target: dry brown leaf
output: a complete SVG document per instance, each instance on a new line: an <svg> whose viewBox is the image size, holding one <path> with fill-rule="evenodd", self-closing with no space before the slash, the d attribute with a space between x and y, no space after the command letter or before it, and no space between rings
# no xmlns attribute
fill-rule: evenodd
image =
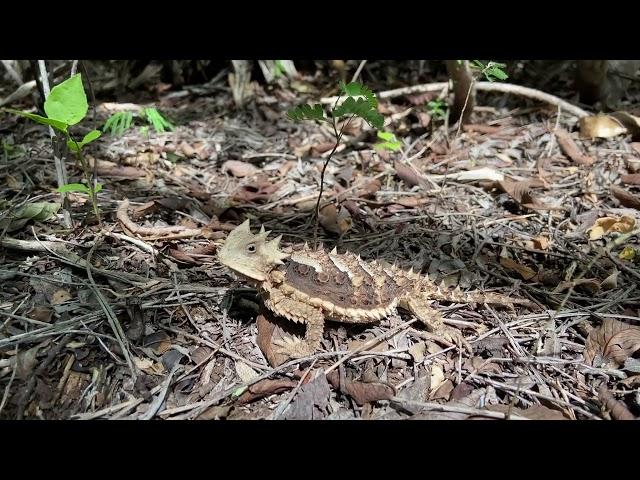
<svg viewBox="0 0 640 480"><path fill-rule="evenodd" d="M380 189L382 185L380 179L372 179L368 181L357 191L356 196L366 198L371 197L375 197L375 195Z"/></svg>
<svg viewBox="0 0 640 480"><path fill-rule="evenodd" d="M133 355L133 362L136 367L146 373L153 375L162 375L165 371L164 366L160 363L155 362L148 358L141 358Z"/></svg>
<svg viewBox="0 0 640 480"><path fill-rule="evenodd" d="M513 271L517 273L525 280L529 280L536 276L537 272L525 265L523 265L508 257L500 257L500 264L509 270Z"/></svg>
<svg viewBox="0 0 640 480"><path fill-rule="evenodd" d="M342 235L348 231L352 227L353 221L350 212L343 206L338 210L334 204L328 204L320 210L319 221L323 228L328 231Z"/></svg>
<svg viewBox="0 0 640 480"><path fill-rule="evenodd" d="M438 389L445 381L444 373L442 368L438 365L433 365L431 368L431 373L430 382L431 390L432 392Z"/></svg>
<svg viewBox="0 0 640 480"><path fill-rule="evenodd" d="M353 381L345 377L342 384L340 380L340 373L334 370L325 376L331 385L342 393L349 396L360 406L365 404L383 400L390 400L396 393L394 388L389 384L379 381L366 382L360 381Z"/></svg>
<svg viewBox="0 0 640 480"><path fill-rule="evenodd" d="M608 234L613 232L622 233L627 233L633 230L635 226L635 218L626 215L619 217L606 217L598 218L592 227L588 229L590 240L597 240Z"/></svg>
<svg viewBox="0 0 640 480"><path fill-rule="evenodd" d="M316 376L310 381L302 386L288 408L284 413L283 418L293 420L308 420L321 419L327 417L331 390L325 374L321 371L317 371Z"/></svg>
<svg viewBox="0 0 640 480"><path fill-rule="evenodd" d="M519 181L514 181L507 179L505 179L497 182L498 186L506 193L508 194L524 207L532 209L554 209L555 207L548 206L535 197L531 189L535 187L541 187L545 185L540 179L530 179Z"/></svg>
<svg viewBox="0 0 640 480"><path fill-rule="evenodd" d="M623 206L640 210L640 197L637 196L621 188L616 186L612 186L611 189L612 193L616 199L618 199Z"/></svg>
<svg viewBox="0 0 640 480"><path fill-rule="evenodd" d="M168 249L169 255L177 261L189 264L196 265L200 265L203 263L202 260L192 257L190 254L179 249L172 249Z"/></svg>
<svg viewBox="0 0 640 480"><path fill-rule="evenodd" d="M394 168L397 175L402 180L410 187L418 185L423 185L424 180L422 179L421 175L417 172L411 167L395 159L394 164Z"/></svg>
<svg viewBox="0 0 640 480"><path fill-rule="evenodd" d="M571 288L581 287L593 293L597 292L600 288L600 283L596 278L591 278L585 279L583 278L570 281L563 281L558 284L554 290L554 293L559 293L567 290Z"/></svg>
<svg viewBox="0 0 640 480"><path fill-rule="evenodd" d="M249 203L254 202L269 201L274 193L279 191L281 184L272 182L268 177L264 176L256 179L254 182L240 186L233 194L232 200L236 202Z"/></svg>
<svg viewBox="0 0 640 480"><path fill-rule="evenodd" d="M482 373L500 374L502 370L501 366L497 363L490 361L490 359L485 359L481 357L476 356L466 359L461 367L469 372Z"/></svg>
<svg viewBox="0 0 640 480"><path fill-rule="evenodd" d="M429 199L416 197L417 196L403 196L393 200L393 203L409 208L413 208L421 206L429 203Z"/></svg>
<svg viewBox="0 0 640 480"><path fill-rule="evenodd" d="M430 397L431 400L443 399L447 400L450 398L451 394L454 389L454 384L450 379L446 379L440 386Z"/></svg>
<svg viewBox="0 0 640 480"><path fill-rule="evenodd" d="M347 350L351 351L355 351L361 348L372 339L362 340L356 339L352 339L347 342ZM383 352L388 350L388 341L382 341L373 346L366 349L367 351L378 352Z"/></svg>
<svg viewBox="0 0 640 480"><path fill-rule="evenodd" d="M550 239L543 235L539 235L541 236L536 237L533 239L534 247L539 250L545 250L549 247L550 243Z"/></svg>
<svg viewBox="0 0 640 480"><path fill-rule="evenodd" d="M565 155L566 155L577 164L585 166L591 166L595 161L595 159L582 153L582 152L566 130L559 128L555 132L558 144Z"/></svg>
<svg viewBox="0 0 640 480"><path fill-rule="evenodd" d="M263 379L248 387L246 391L241 394L237 401L240 404L247 404L270 395L279 394L292 389L296 387L298 382L294 380L284 378L282 379Z"/></svg>
<svg viewBox="0 0 640 480"><path fill-rule="evenodd" d="M622 175L621 178L621 183L625 184L634 185L640 185L640 174L636 173L634 174L630 174Z"/></svg>
<svg viewBox="0 0 640 480"><path fill-rule="evenodd" d="M606 317L601 326L592 330L589 334L586 341L584 355L586 363L591 365L598 354L602 355L604 358L611 359L618 366L624 364L625 360L635 353L640 347L640 327L621 321Z"/></svg>
<svg viewBox="0 0 640 480"><path fill-rule="evenodd" d="M283 328L274 321L270 321L265 315L261 314L256 318L257 334L256 343L271 366L276 367L289 360L289 358L286 354L278 353L276 348L274 348L273 342L277 340L282 340L283 336L287 335Z"/></svg>
<svg viewBox="0 0 640 480"><path fill-rule="evenodd" d="M426 343L423 340L414 344L409 348L408 353L412 356L415 363L421 363L424 359L427 347Z"/></svg>
<svg viewBox="0 0 640 480"><path fill-rule="evenodd" d="M251 164L246 162L235 160L229 160L224 162L222 166L222 172L229 172L236 177L241 178L253 175L259 172L258 168Z"/></svg>
<svg viewBox="0 0 640 480"><path fill-rule="evenodd" d="M505 405L488 405L485 409L493 411L501 412L506 414L509 413L527 418L531 420L569 420L561 411L554 410L542 405L535 405L526 409L522 409Z"/></svg>
<svg viewBox="0 0 640 480"><path fill-rule="evenodd" d="M625 404L615 398L611 392L607 388L605 384L602 384L598 390L598 398L610 412L612 418L618 420L636 420L636 418L626 406Z"/></svg>
<svg viewBox="0 0 640 480"><path fill-rule="evenodd" d="M238 376L243 383L249 383L255 378L259 376L257 372L245 363L241 361L237 361L235 364L235 369Z"/></svg>
<svg viewBox="0 0 640 480"><path fill-rule="evenodd" d="M618 119L605 114L600 114L592 116L580 118L580 136L584 138L608 138L627 133L627 128L622 125Z"/></svg>
<svg viewBox="0 0 640 480"><path fill-rule="evenodd" d="M455 387L451 393L451 401L458 401L469 396L475 389L473 385L467 382L462 382L455 386Z"/></svg>
<svg viewBox="0 0 640 480"><path fill-rule="evenodd" d="M46 306L36 306L27 312L27 316L32 319L47 323L51 321L53 314L53 310Z"/></svg>

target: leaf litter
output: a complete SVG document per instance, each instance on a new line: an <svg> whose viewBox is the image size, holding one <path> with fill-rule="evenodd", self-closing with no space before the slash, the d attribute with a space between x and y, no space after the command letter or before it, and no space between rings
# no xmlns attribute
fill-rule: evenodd
<svg viewBox="0 0 640 480"><path fill-rule="evenodd" d="M54 174L33 160L0 171L3 243L0 288L0 389L7 395L0 409L1 418L136 418L154 404L154 418L270 418L275 408L286 406L278 418L500 418L557 419L637 416L640 407L629 393L638 386L638 310L634 301L638 276L637 195L634 160L640 150L622 130L633 134L633 116L614 115L577 137L571 117L562 117L554 131L548 110L518 108L517 102L474 113L474 123L447 137L443 123L422 107L435 96L416 95L381 101L380 111L397 119L388 128L403 148L387 151L374 147L380 140L363 125L353 125L327 169L320 235L326 246L355 251L363 257L416 268L454 287L505 291L537 300L542 310L492 311L483 306L437 304L447 320L473 342L475 355L459 363L456 350L438 347L419 325L406 326L395 337L362 348L411 317L404 313L370 326L327 324L321 351L309 363L288 361L272 350L272 342L285 334L302 334L293 326L261 315L256 293L216 264L215 253L226 233L247 218L283 236L285 249L310 241L322 157L332 148L321 126L291 123L283 113L304 99L280 86L269 92L256 84L253 111L229 111L231 92L221 83L218 93L175 108L176 131L144 135L130 129L117 138L104 135L90 148L104 187L98 199L111 235L104 235L88 220L70 233L59 231ZM45 129L31 132L20 141L50 156L50 146ZM86 197L71 196L75 220L80 225L88 208ZM124 198L130 198L127 224L115 215ZM106 305L84 294L99 287ZM139 309L127 314L130 298L139 299ZM71 168L70 181L81 180L80 172ZM91 278L84 262L90 250ZM42 190L24 180L34 177ZM346 354L350 357L326 375Z"/></svg>

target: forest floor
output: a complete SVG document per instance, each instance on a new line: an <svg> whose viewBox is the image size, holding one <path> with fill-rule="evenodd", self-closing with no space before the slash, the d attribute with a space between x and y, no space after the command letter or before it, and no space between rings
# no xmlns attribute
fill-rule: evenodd
<svg viewBox="0 0 640 480"><path fill-rule="evenodd" d="M486 305L438 304L451 327L460 329L473 347L473 355L435 340L404 311L371 325L326 324L321 351L308 358L272 365L262 348L281 327L261 316L258 295L217 261L216 254L228 232L248 218L254 231L263 225L287 245L311 242L321 167L334 144L331 129L310 122L294 123L285 116L288 108L337 93L311 77L283 86L257 86L254 97L243 110L236 110L225 78L197 89L160 93L155 105L177 126L173 132L159 133L134 127L119 135L105 134L87 150L104 187L98 196L102 226L97 223L86 194L70 194L75 229L64 229L61 212L44 221L15 218L27 204L59 201L48 129L7 114L0 117L4 151L0 152L0 318L0 418L259 419L455 419L478 418L586 419L631 418L640 414L639 246L638 242L640 145L624 134L605 139L580 138L577 119L552 106L513 96L480 93L471 124L453 128L426 105L440 93L404 95L380 101L379 111L403 147L396 152L373 147L380 140L366 124L353 122L327 169L319 239L328 247L360 254L363 259L392 261L464 290L488 290L535 301L539 308L495 309ZM91 128L101 126L116 106L105 103L97 107ZM80 181L82 172L69 160L70 181ZM384 88L366 82L377 94Z"/></svg>

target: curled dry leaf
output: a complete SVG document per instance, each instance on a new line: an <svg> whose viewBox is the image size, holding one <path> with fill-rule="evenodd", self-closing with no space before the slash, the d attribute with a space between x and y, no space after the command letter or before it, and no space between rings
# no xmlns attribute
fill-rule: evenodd
<svg viewBox="0 0 640 480"><path fill-rule="evenodd" d="M538 179L530 179L519 181L514 181L507 179L497 182L498 186L506 193L516 200L519 204L527 208L534 209L552 209L556 207L546 205L533 195L532 188L544 186L544 183Z"/></svg>
<svg viewBox="0 0 640 480"><path fill-rule="evenodd" d="M320 209L319 221L323 228L328 231L342 235L348 231L351 228L353 223L351 215L348 210L344 206L340 206L338 210L334 204L329 204Z"/></svg>
<svg viewBox="0 0 640 480"><path fill-rule="evenodd" d="M280 184L276 184L267 177L263 176L258 178L253 182L241 186L233 193L232 200L236 202L247 203L255 203L270 200L274 193L280 189Z"/></svg>
<svg viewBox="0 0 640 480"><path fill-rule="evenodd" d="M315 377L301 387L293 401L284 413L283 418L294 420L306 420L321 419L327 417L331 391L327 378L322 371L318 371Z"/></svg>
<svg viewBox="0 0 640 480"><path fill-rule="evenodd" d="M525 265L523 265L508 257L500 257L500 264L507 269L513 271L517 273L525 280L531 280L536 276L537 272Z"/></svg>
<svg viewBox="0 0 640 480"><path fill-rule="evenodd" d="M236 373L243 383L248 383L258 376L257 372L245 363L238 360L235 364Z"/></svg>
<svg viewBox="0 0 640 480"><path fill-rule="evenodd" d="M612 232L621 233L627 233L633 230L635 226L635 218L626 215L619 217L606 217L598 218L592 227L588 229L590 240L597 240Z"/></svg>
<svg viewBox="0 0 640 480"><path fill-rule="evenodd" d="M579 287L593 293L597 292L600 288L600 283L597 279L591 278L587 279L583 278L570 281L563 281L559 283L553 291L555 293L559 293L567 290L571 288L575 288Z"/></svg>
<svg viewBox="0 0 640 480"><path fill-rule="evenodd" d="M270 395L279 394L292 389L295 388L298 382L290 379L264 379L248 387L246 391L241 394L237 401L240 404L247 404Z"/></svg>
<svg viewBox="0 0 640 480"><path fill-rule="evenodd" d="M608 359L612 360L616 366L624 365L625 360L635 353L640 347L640 327L618 320L610 318L606 318L600 327L592 329L587 338L585 345L584 357L587 364L592 365L595 358L599 354Z"/></svg>
<svg viewBox="0 0 640 480"><path fill-rule="evenodd" d="M413 168L395 159L394 164L394 168L398 177L406 183L410 187L418 185L423 185L424 181L420 174Z"/></svg>
<svg viewBox="0 0 640 480"><path fill-rule="evenodd" d="M566 155L577 164L585 166L589 166L593 164L595 160L594 158L586 155L582 152L570 135L566 130L560 128L555 131L558 144L565 155Z"/></svg>
<svg viewBox="0 0 640 480"><path fill-rule="evenodd" d="M274 340L281 340L286 333L282 327L274 321L270 321L264 314L259 314L256 320L257 332L256 343L271 366L276 367L290 359L286 354L278 353L276 348L274 348Z"/></svg>
<svg viewBox="0 0 640 480"><path fill-rule="evenodd" d="M336 370L334 370L326 376L330 384L344 394L349 396L360 406L365 404L383 400L390 400L396 393L394 388L390 385L386 383L377 381L371 382L353 381L345 377L342 384L340 380L340 373Z"/></svg>
<svg viewBox="0 0 640 480"><path fill-rule="evenodd" d="M584 138L608 138L624 134L628 131L617 119L605 114L599 114L587 117L582 117L579 122L580 126L580 136Z"/></svg>
<svg viewBox="0 0 640 480"><path fill-rule="evenodd" d="M541 235L533 239L533 243L535 248L541 250L545 250L549 247L550 243L550 239L543 235Z"/></svg>
<svg viewBox="0 0 640 480"><path fill-rule="evenodd" d="M640 197L637 196L621 188L616 186L612 186L611 189L612 193L616 199L618 199L623 206L640 210Z"/></svg>
<svg viewBox="0 0 640 480"><path fill-rule="evenodd" d="M253 175L259 172L258 168L251 164L246 162L235 160L229 160L224 162L222 166L222 172L229 172L236 177L241 178Z"/></svg>
<svg viewBox="0 0 640 480"><path fill-rule="evenodd" d="M619 273L616 269L614 272L608 276L605 280L603 280L600 286L601 289L605 290L609 290L617 288L617 281Z"/></svg>

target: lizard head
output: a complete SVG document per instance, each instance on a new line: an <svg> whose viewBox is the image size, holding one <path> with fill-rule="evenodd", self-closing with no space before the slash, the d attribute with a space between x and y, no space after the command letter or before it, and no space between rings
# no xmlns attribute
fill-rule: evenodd
<svg viewBox="0 0 640 480"><path fill-rule="evenodd" d="M266 240L271 231L265 231L263 226L259 234L251 234L248 219L245 222L230 232L223 246L218 253L218 258L221 263L238 273L257 281L262 281L266 279L267 275L276 265L283 264L282 260L289 255L278 250L279 243L282 235L268 242Z"/></svg>

